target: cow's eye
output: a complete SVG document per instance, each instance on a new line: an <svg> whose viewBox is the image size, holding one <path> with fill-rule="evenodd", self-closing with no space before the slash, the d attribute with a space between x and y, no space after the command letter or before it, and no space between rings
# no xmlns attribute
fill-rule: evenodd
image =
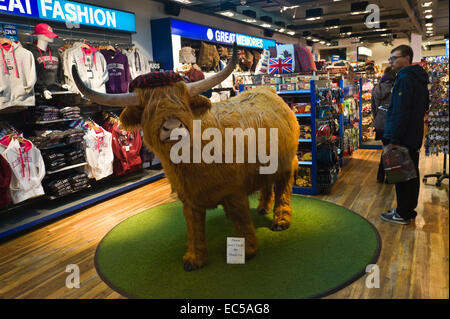
<svg viewBox="0 0 450 319"><path fill-rule="evenodd" d="M169 132L169 129L165 127L163 127L163 130L167 132L168 130Z"/></svg>

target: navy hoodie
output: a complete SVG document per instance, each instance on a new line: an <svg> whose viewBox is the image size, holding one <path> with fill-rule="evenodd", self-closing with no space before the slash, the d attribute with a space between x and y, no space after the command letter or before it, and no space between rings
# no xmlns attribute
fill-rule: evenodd
<svg viewBox="0 0 450 319"><path fill-rule="evenodd" d="M414 150L419 150L422 146L424 131L424 116L429 107L429 94L428 87L429 79L428 75L423 68L418 65L412 65L402 69L397 75L394 85L390 104L387 112L384 138L388 140L390 144L402 145L410 148Z"/></svg>

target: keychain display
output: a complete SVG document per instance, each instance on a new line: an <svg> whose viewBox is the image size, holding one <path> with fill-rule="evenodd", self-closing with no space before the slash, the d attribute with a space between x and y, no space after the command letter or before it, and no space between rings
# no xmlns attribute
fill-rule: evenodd
<svg viewBox="0 0 450 319"><path fill-rule="evenodd" d="M425 138L425 152L427 156L432 155L438 155L442 153L448 156L449 152L449 84L448 61L448 57L436 57L432 58L427 58L426 68L430 76L431 87L430 92L430 107L426 121L428 131Z"/></svg>

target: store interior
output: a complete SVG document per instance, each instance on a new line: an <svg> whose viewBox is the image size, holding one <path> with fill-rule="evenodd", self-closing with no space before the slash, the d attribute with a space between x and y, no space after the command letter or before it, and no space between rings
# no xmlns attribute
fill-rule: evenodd
<svg viewBox="0 0 450 319"><path fill-rule="evenodd" d="M319 298L342 299L448 299L448 272L449 144L448 0L386 1L357 2L348 0L298 1L208 1L204 0L144 1L80 1L65 4L52 0L42 7L36 1L8 1L0 7L0 294L1 299L112 299L135 298L164 299L230 299L237 298L286 299ZM201 180L206 174L186 175L169 166L148 135L145 124L150 117L149 106L121 104L112 99L128 100L139 92L184 81L189 85L214 80L237 60L236 65L224 79L198 94L214 108L242 103L270 87L277 96L278 103L288 107L298 123L299 133L292 175L292 225L287 230L270 232L272 214L260 216L264 188L251 195L249 207L260 245L257 256L244 262L243 271L227 262L227 238L233 237L232 217L227 211L227 201L207 210L206 242L211 242L207 264L196 265L198 252L188 268L185 259L192 245L184 195L178 187L189 188L204 184L203 199L208 200L228 186L219 184L229 179L216 163L217 183ZM414 53L412 64L420 66L429 76L429 108L424 118L424 134L419 163L420 192L415 223L398 226L381 221L379 215L396 207L395 185L379 178L379 163L384 149L378 122L384 105L375 106L393 48L408 44ZM66 265L75 265L81 274L80 286L68 288ZM375 264L380 270L376 289L367 285L368 266ZM141 109L133 128L123 128L124 112ZM278 273L274 284L265 286L257 277L265 276L264 265ZM78 77L86 87L109 98L98 104L80 88ZM147 277L142 263L159 269ZM290 249L272 249L271 240ZM229 276L217 280L218 273L229 271ZM275 206L281 202L275 185ZM278 275L281 266L291 269ZM294 268L305 274L296 278ZM356 246L344 250L339 244ZM168 114L161 131L172 117ZM192 272L198 277L183 279ZM148 248L148 255L139 252Z"/></svg>

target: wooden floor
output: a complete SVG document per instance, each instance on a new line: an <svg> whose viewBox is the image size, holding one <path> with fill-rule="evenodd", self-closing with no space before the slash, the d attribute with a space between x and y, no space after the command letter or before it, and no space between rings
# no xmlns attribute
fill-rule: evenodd
<svg viewBox="0 0 450 319"><path fill-rule="evenodd" d="M367 288L365 284L366 276L327 298L449 298L449 188L448 180L438 189L430 179L427 185L421 185L419 205L417 210L419 214L414 224L406 226L393 225L380 220L379 214L395 206L395 194L393 186L384 184L376 184L375 179L380 151L368 150L358 150L351 161L346 165L330 194L316 197L348 208L367 218L378 229L382 239L382 251L377 264L380 270L380 288ZM144 210L176 199L166 178L87 209L19 237L0 244L0 298L124 298L107 286L97 275L94 265L94 253L99 242L112 228L122 221ZM77 289L68 289L65 284L68 274L65 267L71 263L80 266L81 287ZM420 167L421 175L433 173L442 169L442 157L425 158L422 154Z"/></svg>

